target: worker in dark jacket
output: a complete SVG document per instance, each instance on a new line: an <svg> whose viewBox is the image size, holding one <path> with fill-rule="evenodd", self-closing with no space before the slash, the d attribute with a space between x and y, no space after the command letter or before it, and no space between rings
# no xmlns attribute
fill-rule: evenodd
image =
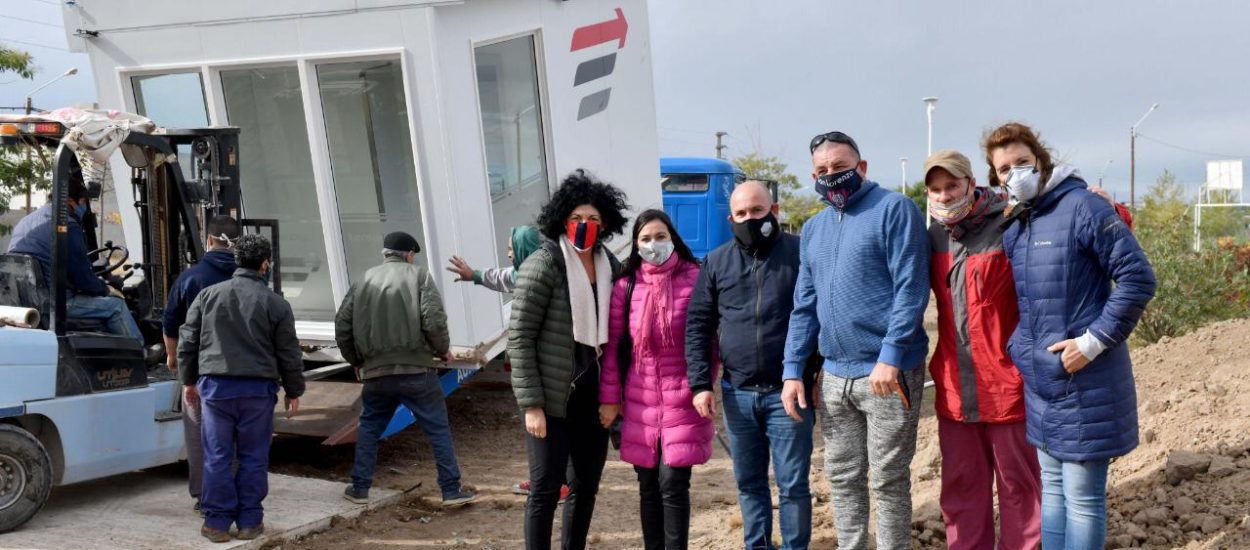
<svg viewBox="0 0 1250 550"><path fill-rule="evenodd" d="M230 280L204 289L192 304L180 333L178 352L180 381L184 384L184 398L191 408L202 402L202 442L204 449L204 483L201 500L205 521L200 534L214 542L228 542L230 525L237 524L239 540L254 539L264 531L262 502L268 491L268 458L273 429L273 411L280 381L289 415L296 414L304 387L302 356L290 305L267 286L272 250L269 240L259 235L245 235L235 243L234 254L238 268ZM231 474L231 462L238 460L237 473Z"/></svg>
<svg viewBox="0 0 1250 550"><path fill-rule="evenodd" d="M190 267L179 275L170 291L163 316L163 334L169 371L177 372L177 351L178 331L185 321L187 313L192 303L203 289L230 279L236 268L231 248L233 241L239 238L240 228L238 221L229 216L219 215L211 219L207 227L208 234L205 254L198 263ZM194 510L201 513L200 497L202 486L203 458L200 429L200 408L185 407L182 416L189 474L189 490L191 497L195 499Z"/></svg>
<svg viewBox="0 0 1250 550"><path fill-rule="evenodd" d="M415 237L403 232L394 232L384 236L384 263L367 271L361 281L352 286L340 307L335 318L336 339L343 358L359 368L364 383L351 484L345 489L344 498L357 503L367 502L377 456L378 440L400 404L407 406L425 433L433 449L444 506L463 505L475 499L477 495L462 487L442 388L436 370L435 357L449 363L451 359L447 320L441 296L431 273L413 262L420 249Z"/></svg>
<svg viewBox="0 0 1250 550"><path fill-rule="evenodd" d="M67 204L70 212L64 243L67 263L63 267L67 293L66 314L69 319L89 319L102 321L106 332L135 339L142 347L145 343L141 331L118 290L108 285L92 271L83 226L83 219L88 216L90 199L80 173L76 173L69 181ZM52 267L53 237L52 203L49 203L23 217L14 228L8 253L29 255L38 262L49 289L54 288Z"/></svg>
<svg viewBox="0 0 1250 550"><path fill-rule="evenodd" d="M813 408L798 409L799 419L789 418L781 402L784 350L799 265L799 238L781 231L777 218L779 209L766 186L750 180L736 188L730 198L733 239L709 253L689 305L686 332L686 357L690 387L699 413L709 419L716 414L713 362L723 362L724 378L721 384L725 415L743 522L744 545L748 548L771 548L773 509L768 479L771 451L779 495L779 519L784 549L804 549L809 545L811 526L811 502L809 481L814 415ZM807 387L812 387L810 375L816 370L809 370Z"/></svg>
<svg viewBox="0 0 1250 550"><path fill-rule="evenodd" d="M1132 451L1138 444L1137 404L1128 339L1157 288L1152 266L1123 219L1107 201L1090 192L1075 167L1054 162L1049 151L1026 124L1008 123L987 134L984 145L991 183L1007 188L1012 205L1003 244L1012 266L1021 321L1006 346L1023 379L1027 441L1038 449L1042 496L1042 548L1103 548L1106 530L1106 483L1110 460Z"/></svg>

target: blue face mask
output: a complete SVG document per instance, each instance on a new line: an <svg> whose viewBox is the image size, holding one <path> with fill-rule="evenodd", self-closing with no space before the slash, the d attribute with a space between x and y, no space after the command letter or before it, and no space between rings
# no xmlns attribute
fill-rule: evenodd
<svg viewBox="0 0 1250 550"><path fill-rule="evenodd" d="M815 180L815 190L821 198L839 210L844 209L850 196L862 187L863 179L855 168L853 168L836 173L823 175Z"/></svg>
<svg viewBox="0 0 1250 550"><path fill-rule="evenodd" d="M81 221L86 214L88 208L87 201L82 201L84 202L79 203L75 209L74 208L74 213L77 219Z"/></svg>

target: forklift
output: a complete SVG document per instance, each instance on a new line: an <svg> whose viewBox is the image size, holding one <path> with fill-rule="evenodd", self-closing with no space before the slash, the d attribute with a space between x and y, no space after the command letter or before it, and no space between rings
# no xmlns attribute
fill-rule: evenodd
<svg viewBox="0 0 1250 550"><path fill-rule="evenodd" d="M130 131L120 148L130 173L141 230L142 261L130 261L130 251L111 242L95 245L95 231L84 225L95 273L123 294L128 307L143 332L146 347L127 337L103 333L101 323L66 318L66 235L70 220L66 200L71 177L83 177L78 158L62 138L68 129L60 122L46 117L0 116L0 146L24 145L52 153L51 205L54 234L51 287L33 256L0 253L0 304L28 312L31 327L0 326L0 534L22 526L42 508L53 486L65 485L176 462L185 458L180 384L164 363L160 326L164 304L177 275L204 256L204 225L213 215L224 214L239 218L241 210L237 127L178 130ZM277 220L240 220L246 231L267 233L273 243L275 260L279 257ZM101 183L87 180L88 193L98 199ZM188 178L184 175L181 159L189 162ZM280 293L280 273L271 279Z"/></svg>

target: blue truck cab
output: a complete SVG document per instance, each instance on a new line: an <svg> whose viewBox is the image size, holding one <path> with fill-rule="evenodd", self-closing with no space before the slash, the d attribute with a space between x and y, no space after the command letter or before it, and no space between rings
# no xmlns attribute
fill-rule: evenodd
<svg viewBox="0 0 1250 550"><path fill-rule="evenodd" d="M732 164L724 160L712 158L684 157L665 157L660 159L661 184L664 210L670 216L678 232L697 258L702 259L711 251L731 238L729 221L729 198L734 187L746 179L745 175Z"/></svg>

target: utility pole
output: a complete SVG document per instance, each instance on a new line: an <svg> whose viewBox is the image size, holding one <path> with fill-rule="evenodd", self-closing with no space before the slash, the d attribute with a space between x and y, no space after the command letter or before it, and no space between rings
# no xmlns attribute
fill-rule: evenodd
<svg viewBox="0 0 1250 550"><path fill-rule="evenodd" d="M1130 129L1130 195L1129 208L1135 208L1135 140L1137 133L1137 129L1154 110L1160 105L1156 102L1150 108Z"/></svg>
<svg viewBox="0 0 1250 550"><path fill-rule="evenodd" d="M720 159L724 159L723 150L728 147L722 144L722 138L728 135L727 132L721 131L715 132L716 142L716 158Z"/></svg>

